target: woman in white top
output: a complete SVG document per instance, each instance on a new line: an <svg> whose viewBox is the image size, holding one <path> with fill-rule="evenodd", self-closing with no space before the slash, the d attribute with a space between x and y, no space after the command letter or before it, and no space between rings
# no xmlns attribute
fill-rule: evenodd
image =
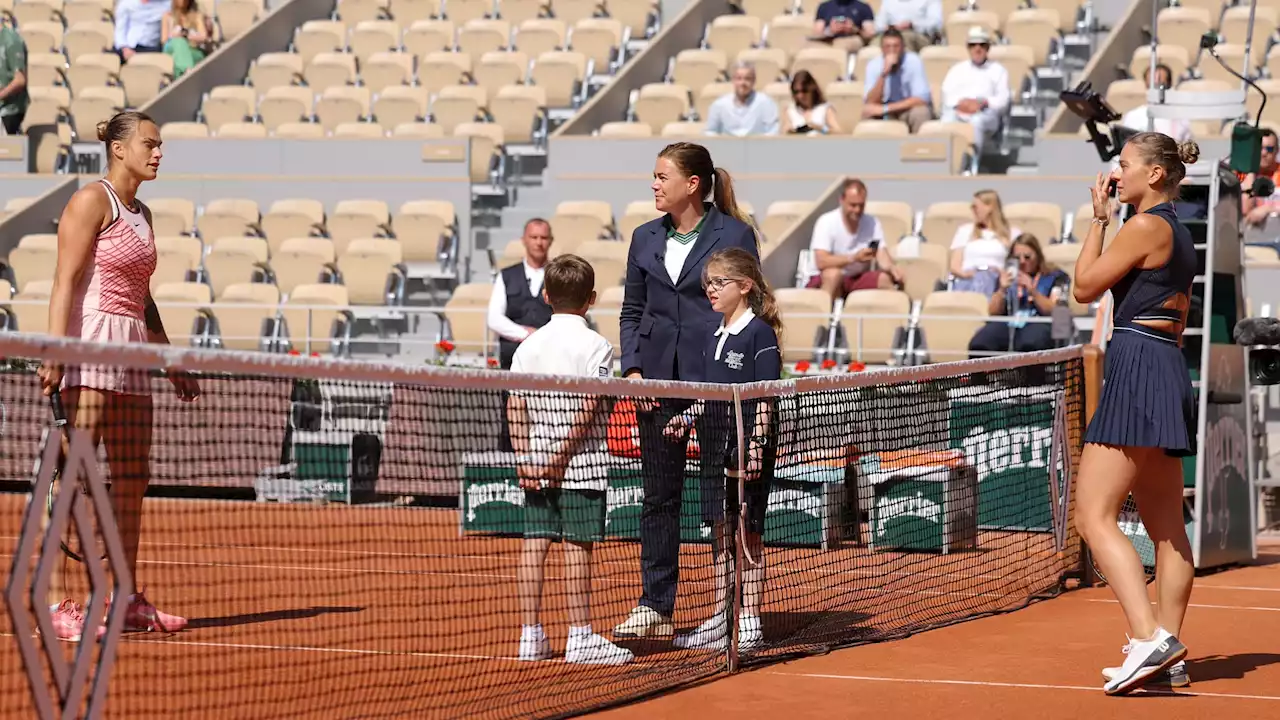
<svg viewBox="0 0 1280 720"><path fill-rule="evenodd" d="M834 111L826 102L822 92L813 76L807 70L799 70L792 76L791 87L793 101L788 107L784 115L784 129L786 133L811 135L840 133L842 130Z"/></svg>
<svg viewBox="0 0 1280 720"><path fill-rule="evenodd" d="M994 291L1010 250L1012 242L1021 234L1020 230L1010 227L1005 217L999 196L993 189L976 192L971 207L975 220L959 227L951 243L950 268L953 279L952 290L981 292L989 297Z"/></svg>

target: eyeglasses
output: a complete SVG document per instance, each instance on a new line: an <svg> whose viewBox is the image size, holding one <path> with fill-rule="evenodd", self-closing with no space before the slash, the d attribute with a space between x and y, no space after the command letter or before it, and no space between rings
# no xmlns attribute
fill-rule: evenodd
<svg viewBox="0 0 1280 720"><path fill-rule="evenodd" d="M713 277L704 281L703 286L704 289L713 289L718 291L723 289L729 285L738 282L736 279L727 277Z"/></svg>

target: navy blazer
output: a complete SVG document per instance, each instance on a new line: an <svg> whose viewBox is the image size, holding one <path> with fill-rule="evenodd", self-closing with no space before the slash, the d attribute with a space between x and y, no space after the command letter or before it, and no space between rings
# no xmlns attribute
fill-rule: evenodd
<svg viewBox="0 0 1280 720"><path fill-rule="evenodd" d="M672 283L664 263L667 240L666 216L641 225L633 234L629 248L623 301L620 314L621 364L624 374L638 369L646 379L701 381L705 378L703 349L709 330L713 332L721 318L712 308L701 285L701 274L712 251L736 247L742 248L759 257L754 228L710 206L698 238L686 261L676 283Z"/></svg>

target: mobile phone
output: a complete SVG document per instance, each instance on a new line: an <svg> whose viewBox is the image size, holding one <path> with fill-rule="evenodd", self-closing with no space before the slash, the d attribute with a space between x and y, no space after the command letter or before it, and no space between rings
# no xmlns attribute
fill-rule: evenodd
<svg viewBox="0 0 1280 720"><path fill-rule="evenodd" d="M874 251L877 251L879 246L879 240L874 240L869 243L868 248Z"/></svg>
<svg viewBox="0 0 1280 720"><path fill-rule="evenodd" d="M1113 178L1109 180L1107 190L1107 194L1109 198L1116 198L1118 190L1117 186L1119 182Z"/></svg>

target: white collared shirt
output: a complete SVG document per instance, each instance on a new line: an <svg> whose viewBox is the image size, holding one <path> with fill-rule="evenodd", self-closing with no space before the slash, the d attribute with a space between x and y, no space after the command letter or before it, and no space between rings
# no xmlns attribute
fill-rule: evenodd
<svg viewBox="0 0 1280 720"><path fill-rule="evenodd" d="M506 316L507 306L506 291L502 273L499 273L495 281L487 313L487 322L489 329L504 338L516 342L524 341L530 334L524 327L514 322ZM532 268L525 260L522 264L532 297L536 297L541 293L545 271L545 265L541 268Z"/></svg>
<svg viewBox="0 0 1280 720"><path fill-rule="evenodd" d="M1190 124L1186 121L1177 119L1149 118L1149 105L1143 104L1125 113L1120 121L1121 126L1142 132L1147 131L1148 119L1152 120L1154 131L1167 135L1179 143L1188 141L1192 139L1192 132Z"/></svg>
<svg viewBox="0 0 1280 720"><path fill-rule="evenodd" d="M982 99L988 103L988 109L997 113L1003 113L1010 103L1009 75L1006 69L998 62L988 59L982 66L976 65L970 60L965 60L952 67L945 76L942 86L942 105L945 110L953 110L962 99ZM969 114L957 113L963 119L967 118Z"/></svg>
<svg viewBox="0 0 1280 720"><path fill-rule="evenodd" d="M731 335L736 336L742 332L756 316L753 310L748 306L739 318L726 328L723 319L715 334L719 339L717 345L714 360L721 360L721 354L727 338Z"/></svg>

